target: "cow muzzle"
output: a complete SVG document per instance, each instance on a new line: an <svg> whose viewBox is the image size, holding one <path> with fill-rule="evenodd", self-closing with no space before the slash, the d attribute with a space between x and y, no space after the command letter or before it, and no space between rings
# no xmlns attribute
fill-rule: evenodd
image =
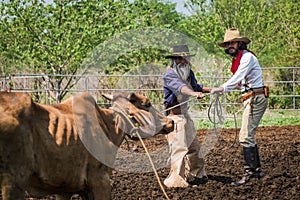
<svg viewBox="0 0 300 200"><path fill-rule="evenodd" d="M166 118L166 124L165 124L160 132L162 134L167 134L173 131L174 131L174 121L172 119L168 118Z"/></svg>

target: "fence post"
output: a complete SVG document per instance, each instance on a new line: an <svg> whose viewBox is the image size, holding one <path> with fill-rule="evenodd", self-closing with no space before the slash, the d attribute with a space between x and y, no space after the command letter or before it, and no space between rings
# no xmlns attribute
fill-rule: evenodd
<svg viewBox="0 0 300 200"><path fill-rule="evenodd" d="M56 83L56 103L60 103L59 90L60 90L59 85L59 81L57 77L58 76L55 77Z"/></svg>
<svg viewBox="0 0 300 200"><path fill-rule="evenodd" d="M46 104L49 104L50 93L49 95L50 91L49 90L49 78L47 75L46 78L47 76L46 81L46 96L45 94L46 98L45 96L46 100Z"/></svg>
<svg viewBox="0 0 300 200"><path fill-rule="evenodd" d="M84 80L85 86L85 91L88 92L88 76L85 76L85 82Z"/></svg>
<svg viewBox="0 0 300 200"><path fill-rule="evenodd" d="M5 92L6 89L6 75L4 75L3 88Z"/></svg>
<svg viewBox="0 0 300 200"><path fill-rule="evenodd" d="M293 68L293 109L296 109L296 104L295 89L296 85L295 72L295 68Z"/></svg>

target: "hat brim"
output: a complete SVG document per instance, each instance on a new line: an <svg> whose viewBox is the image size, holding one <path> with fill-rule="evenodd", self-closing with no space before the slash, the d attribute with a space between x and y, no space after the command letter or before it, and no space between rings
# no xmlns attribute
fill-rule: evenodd
<svg viewBox="0 0 300 200"><path fill-rule="evenodd" d="M165 56L166 59L181 58L189 56L191 57L196 55L194 54L183 55L177 54L171 54L173 55L169 55Z"/></svg>
<svg viewBox="0 0 300 200"><path fill-rule="evenodd" d="M219 43L217 44L221 47L226 47L226 45L225 44L229 42L240 41L245 42L245 44L248 44L252 41L250 39L245 37L240 37L242 38L237 38L226 41Z"/></svg>

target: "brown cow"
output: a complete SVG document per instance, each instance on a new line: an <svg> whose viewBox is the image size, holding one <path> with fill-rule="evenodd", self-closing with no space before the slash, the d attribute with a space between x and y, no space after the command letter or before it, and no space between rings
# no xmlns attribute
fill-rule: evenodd
<svg viewBox="0 0 300 200"><path fill-rule="evenodd" d="M59 104L49 105L34 103L29 95L25 93L14 93L0 92L0 179L3 200L9 200L24 199L25 191L32 197L40 197L52 194L59 194L61 199L68 199L74 194L81 194L86 199L110 199L111 188L110 179L117 148L120 146L126 134L133 134L137 129L144 138L158 133L167 133L173 130L173 122L155 110L145 96L133 93L129 95L119 95L114 97L112 107L108 109L99 108L92 96L87 93L82 93L74 96Z"/></svg>

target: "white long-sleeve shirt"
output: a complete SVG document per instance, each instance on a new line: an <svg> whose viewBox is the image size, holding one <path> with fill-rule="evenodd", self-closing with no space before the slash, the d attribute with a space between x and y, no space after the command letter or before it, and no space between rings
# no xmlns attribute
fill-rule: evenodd
<svg viewBox="0 0 300 200"><path fill-rule="evenodd" d="M232 90L240 87L241 91L249 90L251 88L259 88L264 86L262 71L258 61L256 57L251 53L245 50L243 50L243 54L241 58L239 67L235 74L226 82L221 86L224 88L224 92L228 92Z"/></svg>

